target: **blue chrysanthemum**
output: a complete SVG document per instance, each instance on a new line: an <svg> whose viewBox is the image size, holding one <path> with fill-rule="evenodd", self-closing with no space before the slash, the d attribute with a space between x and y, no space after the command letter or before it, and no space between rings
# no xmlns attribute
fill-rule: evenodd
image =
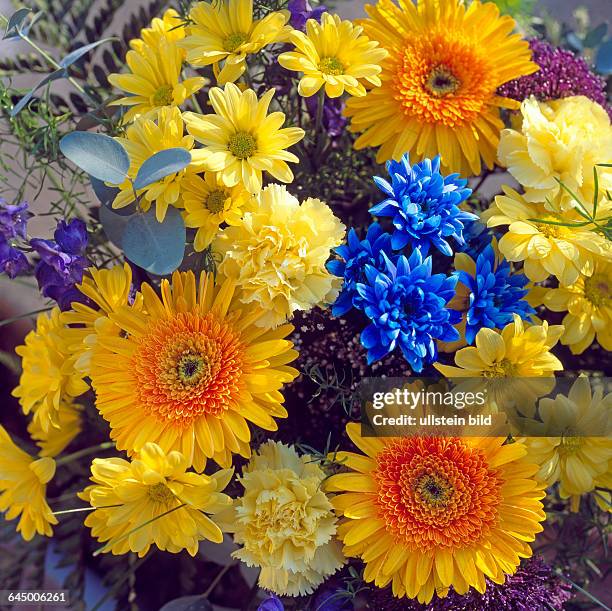
<svg viewBox="0 0 612 611"><path fill-rule="evenodd" d="M415 372L421 372L424 366L433 362L438 358L436 340L453 341L459 339L459 332L452 326L461 320L460 313L445 307L454 294L457 277L440 274L432 275L431 256L424 260L420 250L416 248L408 259L401 254L395 264L382 253L386 265L382 271L370 265L365 268L366 282L357 284L357 290L363 301L365 313L372 322L361 334L362 345L368 350L368 364L372 363L387 355L399 346L405 358Z"/></svg>
<svg viewBox="0 0 612 611"><path fill-rule="evenodd" d="M471 258L476 259L479 254L491 243L492 239L495 235L491 229L486 227L484 223L478 219L464 223L464 228L463 232L464 244L458 247L456 251L468 254Z"/></svg>
<svg viewBox="0 0 612 611"><path fill-rule="evenodd" d="M351 229L348 233L347 242L334 250L342 259L333 260L328 262L327 267L332 274L343 278L343 284L341 292L332 307L333 316L341 316L354 307L362 309L361 299L356 289L356 283L365 281L365 268L367 264L377 268L384 268L385 262L382 256L383 252L390 260L394 259L391 246L391 236L383 231L378 223L372 223L368 228L365 238L360 240L355 230Z"/></svg>
<svg viewBox="0 0 612 611"><path fill-rule="evenodd" d="M490 243L475 260L476 269L475 275L471 275L465 271L456 271L459 281L470 289L469 308L466 315L466 340L468 344L472 344L478 331L482 328L502 328L513 321L513 314L517 314L524 320L536 312L523 298L529 292L525 287L528 283L528 279L524 274L518 273L512 274L509 262L505 260L498 261L493 247Z"/></svg>
<svg viewBox="0 0 612 611"><path fill-rule="evenodd" d="M459 178L459 174L452 174L445 177L440 173L440 157L436 156L433 160L426 159L411 166L407 153L399 162L389 161L386 166L392 183L380 177L374 177L376 185L388 197L370 209L370 213L379 217L390 217L395 228L392 237L392 247L399 251L407 245L420 248L425 256L432 245L445 255L452 256L453 252L447 239L453 237L460 246L464 243L463 232L465 222L478 219L477 215L461 210L458 206L470 196L471 190L466 187L467 180Z"/></svg>

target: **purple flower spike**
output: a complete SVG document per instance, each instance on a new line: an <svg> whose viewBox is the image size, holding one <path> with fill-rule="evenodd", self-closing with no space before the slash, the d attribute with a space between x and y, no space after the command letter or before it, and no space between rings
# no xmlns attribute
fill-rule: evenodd
<svg viewBox="0 0 612 611"><path fill-rule="evenodd" d="M288 5L288 10L291 12L290 21L291 26L304 32L307 19L315 19L316 21L320 21L322 14L327 11L327 8L323 5L318 6L313 9L307 0L289 0Z"/></svg>
<svg viewBox="0 0 612 611"><path fill-rule="evenodd" d="M8 277L12 279L27 272L30 268L30 265L25 255L19 250L11 246L3 234L0 234L0 270L8 275Z"/></svg>
<svg viewBox="0 0 612 611"><path fill-rule="evenodd" d="M28 202L23 202L16 205L8 205L4 199L0 198L0 235L2 235L8 240L15 238L20 238L25 239L26 235L27 221L31 215L28 211Z"/></svg>

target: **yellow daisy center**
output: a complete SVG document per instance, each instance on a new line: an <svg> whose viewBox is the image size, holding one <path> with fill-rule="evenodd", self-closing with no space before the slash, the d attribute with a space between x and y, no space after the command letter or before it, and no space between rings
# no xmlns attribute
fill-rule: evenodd
<svg viewBox="0 0 612 611"><path fill-rule="evenodd" d="M247 132L238 132L231 136L229 140L228 147L229 151L236 157L242 159L248 158L255 153L257 146L255 138Z"/></svg>
<svg viewBox="0 0 612 611"><path fill-rule="evenodd" d="M584 294L587 300L591 302L594 305L600 307L608 307L611 303L609 278L603 274L595 274L591 277L585 278L584 285Z"/></svg>
<svg viewBox="0 0 612 611"><path fill-rule="evenodd" d="M535 223L536 228L547 238L557 239L567 237L570 235L567 227L550 223ZM563 222L560 216L549 215L541 219L545 221L558 222Z"/></svg>
<svg viewBox="0 0 612 611"><path fill-rule="evenodd" d="M579 451L583 446L584 438L576 436L576 432L568 428L564 433L561 438L561 442L559 448L559 452L563 455L570 455L575 453Z"/></svg>
<svg viewBox="0 0 612 611"><path fill-rule="evenodd" d="M441 97L453 93L459 88L460 82L446 66L440 65L442 66L437 66L432 69L425 83L425 88L431 92L434 96Z"/></svg>
<svg viewBox="0 0 612 611"><path fill-rule="evenodd" d="M205 206L211 213L215 214L220 212L224 210L225 202L227 199L227 193L223 190L219 189L211 192L207 197L205 201Z"/></svg>
<svg viewBox="0 0 612 611"><path fill-rule="evenodd" d="M344 65L335 57L329 56L322 58L318 65L319 70L324 73L330 75L336 76L340 75L344 73L345 69Z"/></svg>
<svg viewBox="0 0 612 611"><path fill-rule="evenodd" d="M169 489L167 485L163 483L158 483L154 485L149 487L148 492L149 497L154 501L164 504L168 504L175 499L173 492Z"/></svg>
<svg viewBox="0 0 612 611"><path fill-rule="evenodd" d="M172 105L173 101L173 87L170 85L164 85L158 88L153 97L153 101L155 106L165 106Z"/></svg>
<svg viewBox="0 0 612 611"><path fill-rule="evenodd" d="M484 378L503 377L512 376L514 373L514 366L509 360L504 358L500 361L492 364L485 370L482 372Z"/></svg>
<svg viewBox="0 0 612 611"><path fill-rule="evenodd" d="M234 32L225 38L223 45L224 50L231 53L233 52L245 42L248 40L248 36L244 33L240 32Z"/></svg>

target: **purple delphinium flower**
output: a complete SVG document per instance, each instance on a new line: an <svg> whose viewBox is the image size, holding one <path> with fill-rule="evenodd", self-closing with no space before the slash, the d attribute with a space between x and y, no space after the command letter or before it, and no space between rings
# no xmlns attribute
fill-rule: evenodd
<svg viewBox="0 0 612 611"><path fill-rule="evenodd" d="M479 330L483 328L503 328L513 320L513 314L517 314L524 320L536 312L523 298L529 292L525 287L528 283L527 277L521 273L512 274L509 262L496 256L493 246L489 244L477 257L475 261L475 274L472 275L465 271L459 271L455 272L460 282L470 290L469 305L466 315L466 342L472 345Z"/></svg>
<svg viewBox="0 0 612 611"><path fill-rule="evenodd" d="M9 278L13 279L19 275L26 273L30 269L30 265L24 253L11 245L4 235L0 232L0 270L8 275Z"/></svg>
<svg viewBox="0 0 612 611"><path fill-rule="evenodd" d="M390 353L398 346L413 371L421 372L424 366L433 363L437 357L437 341L455 341L461 337L453 325L460 321L462 314L445 306L454 297L457 277L440 274L432 275L432 262L430 256L423 260L422 252L417 247L409 257L399 256L396 265L382 253L386 267L381 270L369 265L365 267L366 282L355 285L364 303L363 311L372 323L361 333L361 343L368 351L368 364L375 362Z"/></svg>
<svg viewBox="0 0 612 611"><path fill-rule="evenodd" d="M332 138L336 138L342 134L347 122L346 118L342 114L344 103L341 98L333 98L325 97L324 102L322 118L322 124L328 135ZM305 98L306 105L309 114L313 120L316 118L319 99L318 94Z"/></svg>
<svg viewBox="0 0 612 611"><path fill-rule="evenodd" d="M390 234L383 231L378 223L372 223L368 228L364 239L360 241L354 227L348 232L347 243L337 247L334 252L342 258L329 261L326 268L333 274L343 278L342 290L332 307L332 315L341 316L353 308L362 309L362 300L356 289L357 283L365 281L365 266L369 265L381 269L385 267L386 263L382 256L382 252L386 254L388 258L394 261Z"/></svg>
<svg viewBox="0 0 612 611"><path fill-rule="evenodd" d="M421 250L426 255L432 245L447 256L452 256L453 251L447 239L451 237L461 246L465 242L462 234L465 222L476 220L478 215L460 209L459 205L471 195L471 189L467 188L467 180L459 178L458 174L443 176L440 172L440 156L410 165L408 154L405 154L400 161L389 161L386 166L392 183L380 177L373 177L376 184L387 198L371 208L370 213L377 217L391 217L394 228L392 239L392 245L395 250L400 250L408 245Z"/></svg>
<svg viewBox="0 0 612 611"><path fill-rule="evenodd" d="M262 603L258 606L257 611L284 611L284 606L280 599L276 595L272 593L269 597L262 601Z"/></svg>
<svg viewBox="0 0 612 611"><path fill-rule="evenodd" d="M85 301L85 298L74 285L82 281L83 272L90 264L84 255L87 244L87 233L85 223L79 219L74 219L68 222L60 221L54 233L54 240L34 239L30 241L31 247L40 255L40 260L36 266L35 273L42 294L56 301L62 310L68 309L73 301Z"/></svg>
<svg viewBox="0 0 612 611"><path fill-rule="evenodd" d="M466 595L459 595L451 588L446 598L434 598L431 603L424 605L414 599L394 598L390 588L374 590L368 598L372 608L388 611L547 611L551 610L562 611L565 603L571 598L571 588L559 577L555 575L550 567L536 556L523 561L514 575L507 575L504 584L497 584L485 577L486 589L483 595L471 588Z"/></svg>
<svg viewBox="0 0 612 611"><path fill-rule="evenodd" d="M304 31L307 19L314 19L319 22L323 13L327 11L327 8L323 5L319 5L313 9L307 0L289 0L287 7L290 13L290 18L289 22L292 27L299 30Z"/></svg>
<svg viewBox="0 0 612 611"><path fill-rule="evenodd" d="M508 82L501 86L498 90L499 95L520 101L532 96L541 101L545 101L579 95L585 96L604 107L612 119L612 106L607 103L606 90L606 80L592 72L584 58L576 56L572 51L552 46L549 42L538 39L532 39L529 43L532 53L532 60L540 67L539 71Z"/></svg>
<svg viewBox="0 0 612 611"><path fill-rule="evenodd" d="M16 205L7 204L5 200L0 197L0 233L8 240L15 238L25 239L26 235L27 221L31 215L28 211L28 202L23 202Z"/></svg>

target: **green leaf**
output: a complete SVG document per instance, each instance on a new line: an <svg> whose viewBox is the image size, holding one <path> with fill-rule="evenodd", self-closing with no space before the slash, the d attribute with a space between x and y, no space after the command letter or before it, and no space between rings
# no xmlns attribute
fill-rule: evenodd
<svg viewBox="0 0 612 611"><path fill-rule="evenodd" d="M147 159L140 168L134 181L134 187L137 191L168 176L180 171L186 167L191 163L191 154L185 148L171 148L160 151Z"/></svg>
<svg viewBox="0 0 612 611"><path fill-rule="evenodd" d="M14 37L19 36L19 31L22 24L26 18L31 12L31 9L27 8L19 8L16 12L12 14L8 21L3 39L13 38Z"/></svg>
<svg viewBox="0 0 612 611"><path fill-rule="evenodd" d="M125 180L130 163L127 153L119 143L111 137L103 134L76 131L68 134L60 140L60 150L69 160L95 178L113 184L120 184Z"/></svg>
<svg viewBox="0 0 612 611"><path fill-rule="evenodd" d="M135 264L156 275L166 275L176 270L182 262L185 250L186 232L184 221L179 211L173 207L168 207L163 223L157 222L154 205L145 213L141 213L130 217L123 234L122 244L126 257Z"/></svg>
<svg viewBox="0 0 612 611"><path fill-rule="evenodd" d="M63 58L59 63L60 67L67 68L73 64L90 51L96 47L104 43L111 41L115 39L111 37L102 39L74 50Z"/></svg>
<svg viewBox="0 0 612 611"><path fill-rule="evenodd" d="M599 195L599 184L598 173L595 165L593 168L594 183L593 206L593 218L596 219L598 201Z"/></svg>
<svg viewBox="0 0 612 611"><path fill-rule="evenodd" d="M66 77L68 73L63 69L59 69L49 74L44 78L14 106L10 113L10 117L15 117L30 101L33 97L36 91L45 85L55 80Z"/></svg>

